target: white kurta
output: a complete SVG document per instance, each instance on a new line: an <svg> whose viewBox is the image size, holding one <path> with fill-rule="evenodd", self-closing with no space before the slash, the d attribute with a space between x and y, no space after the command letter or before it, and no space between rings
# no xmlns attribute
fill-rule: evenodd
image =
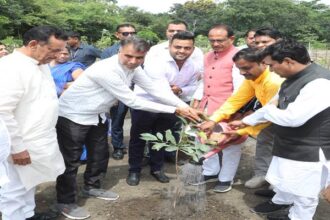
<svg viewBox="0 0 330 220"><path fill-rule="evenodd" d="M7 159L10 153L10 139L8 131L5 125L3 120L0 117L0 187L7 183L9 181L8 176L8 168Z"/></svg>
<svg viewBox="0 0 330 220"><path fill-rule="evenodd" d="M294 102L290 103L286 109L278 109L274 104L274 100L252 114L243 119L243 122L250 125L253 125L267 121L283 126L290 127L299 127L305 123L314 116L329 107L330 107L330 101L329 97L330 91L330 80L324 79L315 79L307 84L300 92ZM323 152L321 149L315 149L320 151L320 162L309 162L297 161L274 156L265 179L277 188L284 192L290 193L299 196L313 198L317 198L320 191L327 183L327 178L329 178L330 162L325 160Z"/></svg>
<svg viewBox="0 0 330 220"><path fill-rule="evenodd" d="M54 181L59 174L63 173L65 168L63 159L58 147L55 127L58 115L58 102L55 87L48 65L38 65L39 62L27 56L18 51L14 51L11 55L4 57L0 60L0 116L4 121L8 129L11 139L11 153L18 153L27 150L31 156L32 163L25 166L14 165L22 182L27 190L43 182Z"/></svg>

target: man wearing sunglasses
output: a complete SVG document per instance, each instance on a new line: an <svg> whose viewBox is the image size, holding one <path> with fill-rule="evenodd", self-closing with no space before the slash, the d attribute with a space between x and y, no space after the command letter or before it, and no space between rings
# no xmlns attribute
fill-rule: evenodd
<svg viewBox="0 0 330 220"><path fill-rule="evenodd" d="M119 100L118 105L113 106L110 110L111 122L111 143L113 147L113 151L112 156L115 160L122 160L124 157L124 152L125 146L123 142L123 137L124 139L123 133L124 133L123 129L124 121L126 114L129 108L120 101ZM101 59L105 59L117 54L119 50L120 46L120 41L128 38L128 37L136 34L136 30L134 25L128 23L124 23L117 26L115 34L116 37L119 41L104 50L101 56Z"/></svg>
<svg viewBox="0 0 330 220"><path fill-rule="evenodd" d="M119 41L104 50L101 55L101 59L109 58L110 57L117 54L119 50L120 46L120 41L125 39L128 37L136 34L136 30L134 25L128 23L125 23L118 25L116 29L115 36Z"/></svg>

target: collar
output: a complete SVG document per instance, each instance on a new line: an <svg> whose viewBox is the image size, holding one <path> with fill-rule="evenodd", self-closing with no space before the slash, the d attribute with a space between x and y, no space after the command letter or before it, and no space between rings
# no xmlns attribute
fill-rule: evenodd
<svg viewBox="0 0 330 220"><path fill-rule="evenodd" d="M270 71L268 66L263 73L255 80L253 81L258 84L259 83L263 81L264 79L268 77L269 74L270 76Z"/></svg>
<svg viewBox="0 0 330 220"><path fill-rule="evenodd" d="M133 73L136 69L137 68L133 69L130 69L125 66L122 64L121 63L119 59L119 56L117 55L113 55L116 56L117 56L117 62L119 66L123 69L124 73L128 74Z"/></svg>
<svg viewBox="0 0 330 220"><path fill-rule="evenodd" d="M307 67L297 73L293 75L286 79L289 80L294 80L303 76L310 73L312 70L313 69L315 68L316 64L314 63L310 63L310 64L306 66Z"/></svg>
<svg viewBox="0 0 330 220"><path fill-rule="evenodd" d="M36 65L39 65L39 61L29 56L28 56L20 51L15 49L13 53L14 54L20 56Z"/></svg>
<svg viewBox="0 0 330 220"><path fill-rule="evenodd" d="M235 46L233 45L232 44L229 48L223 51L213 51L213 55L215 56L219 56L217 57L222 56L223 56L235 49Z"/></svg>

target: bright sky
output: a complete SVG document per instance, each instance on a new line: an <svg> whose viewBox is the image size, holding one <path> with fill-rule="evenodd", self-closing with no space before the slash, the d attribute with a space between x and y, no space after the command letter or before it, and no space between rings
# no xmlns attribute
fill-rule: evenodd
<svg viewBox="0 0 330 220"><path fill-rule="evenodd" d="M121 6L134 6L139 8L145 11L155 13L165 12L169 11L170 7L173 6L174 3L178 3L182 4L188 1L189 0L118 0L118 5Z"/></svg>
<svg viewBox="0 0 330 220"><path fill-rule="evenodd" d="M178 3L182 4L188 1L189 0L118 0L118 5L121 6L134 6L139 8L142 10L153 13L158 13L165 12L169 11L170 7L173 6L174 3ZM321 0L321 2L326 4L329 5L330 5L330 0ZM217 2L219 2L219 0L214 0Z"/></svg>

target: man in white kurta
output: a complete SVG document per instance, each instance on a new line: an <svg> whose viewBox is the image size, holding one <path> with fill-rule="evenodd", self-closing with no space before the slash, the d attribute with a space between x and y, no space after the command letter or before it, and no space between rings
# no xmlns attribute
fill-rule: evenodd
<svg viewBox="0 0 330 220"><path fill-rule="evenodd" d="M64 171L64 162L58 146L56 137L55 126L57 120L58 102L54 83L47 63L53 58L56 53L65 47L65 38L62 32L56 28L45 26L40 26L31 29L24 34L23 39L24 46L18 49L11 54L5 57L0 60L0 116L3 120L9 132L11 144L8 162L8 174L9 182L2 187L0 191L0 208L3 220L13 220L36 219L34 213L35 203L34 199L35 189L38 184L56 180L56 177Z"/></svg>
<svg viewBox="0 0 330 220"><path fill-rule="evenodd" d="M273 122L275 129L275 138L273 154L273 158L266 176L266 180L273 185L276 193L271 202L267 202L259 205L252 210L264 214L270 210L280 209L284 205L294 205L290 208L288 216L281 216L269 215L268 219L272 220L279 219L304 220L311 220L316 210L320 191L328 184L330 165L330 149L329 145L330 141L329 133L330 121L330 72L326 70L314 63L310 63L310 59L306 48L300 44L289 40L282 40L266 49L264 62L280 76L287 78L283 83L279 92L278 101L277 105L271 103L258 110L253 114L243 119L244 124L254 125L268 121Z"/></svg>
<svg viewBox="0 0 330 220"><path fill-rule="evenodd" d="M0 187L2 187L7 183L9 182L8 175L8 164L7 159L10 153L10 137L7 129L3 120L0 117Z"/></svg>

